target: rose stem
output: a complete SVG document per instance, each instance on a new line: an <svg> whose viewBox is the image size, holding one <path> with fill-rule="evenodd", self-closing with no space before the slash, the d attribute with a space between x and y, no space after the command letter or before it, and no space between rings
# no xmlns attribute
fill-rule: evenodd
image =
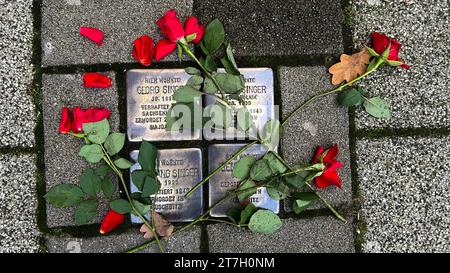
<svg viewBox="0 0 450 273"><path fill-rule="evenodd" d="M116 168L114 164L103 146L104 145L100 145L104 154L103 158L106 163L110 166L119 178L121 182L125 192L128 200L132 208L135 213L144 223L153 233L155 236L155 241L157 242L161 252L165 252L164 246L161 243L158 237L158 235L154 228L136 208L133 203L125 182L123 176L122 172Z"/></svg>

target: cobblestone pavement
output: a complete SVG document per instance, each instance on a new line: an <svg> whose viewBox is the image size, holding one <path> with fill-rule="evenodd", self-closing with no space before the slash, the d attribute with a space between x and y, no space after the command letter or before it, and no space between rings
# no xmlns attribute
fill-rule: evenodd
<svg viewBox="0 0 450 273"><path fill-rule="evenodd" d="M400 54L413 67L409 70L387 68L360 84L372 95L380 95L391 103L392 119L374 119L358 109L340 109L333 97L327 98L300 115L286 129L280 151L289 163L310 158L316 145L339 144L342 150L339 159L346 165L341 171L344 184L342 191L326 191L325 195L347 216L347 224L341 223L320 206L312 208L304 217L292 217L288 203L281 205L284 228L266 237L219 224L197 226L168 240L166 247L170 252L396 252L450 252L450 163L450 121L449 117L450 103L449 23L450 7L447 0L414 1L408 0L389 1L375 0L343 1L337 0L273 1L251 0L246 1L154 0L148 1L66 0L14 1L0 0L0 239L0 252L121 252L143 241L135 227L128 226L105 237L96 236L96 225L74 229L71 211L49 208L43 201L43 195L48 187L59 182L60 177L78 177L81 164L73 153L77 143L62 139L55 131L61 105L104 106L113 110L113 126L124 130L125 69L140 67L132 60L130 45L135 36L145 34L160 38L154 22L167 8L175 8L183 18L193 13L205 22L217 16L224 22L228 37L235 49L238 63L250 67L271 67L275 76L275 103L280 104L282 115L305 98L330 88L326 69L345 48L348 52L367 43L370 31L380 31L396 37L404 45ZM101 92L82 93L80 76L84 71L99 71L110 74L114 81L113 87ZM78 29L82 25L100 27L107 33L104 46L100 48L79 38ZM157 67L184 67L172 56ZM144 252L156 252L157 248L148 248Z"/></svg>

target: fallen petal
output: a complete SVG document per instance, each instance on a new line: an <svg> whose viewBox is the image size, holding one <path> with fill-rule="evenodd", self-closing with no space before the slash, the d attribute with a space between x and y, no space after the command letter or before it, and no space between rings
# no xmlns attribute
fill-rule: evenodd
<svg viewBox="0 0 450 273"><path fill-rule="evenodd" d="M100 73L92 72L94 73L87 73L83 75L83 86L86 88L108 88L112 86L112 80L107 76Z"/></svg>
<svg viewBox="0 0 450 273"><path fill-rule="evenodd" d="M103 42L104 35L102 31L96 28L88 27L80 27L80 34L85 37L93 41L99 45L100 46L102 46Z"/></svg>

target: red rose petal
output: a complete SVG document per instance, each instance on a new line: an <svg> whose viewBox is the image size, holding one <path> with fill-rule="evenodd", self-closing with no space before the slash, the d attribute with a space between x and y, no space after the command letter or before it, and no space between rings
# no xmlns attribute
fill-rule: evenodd
<svg viewBox="0 0 450 273"><path fill-rule="evenodd" d="M125 216L122 214L120 214L111 209L106 215L104 219L103 219L99 230L101 234L106 234L124 222Z"/></svg>
<svg viewBox="0 0 450 273"><path fill-rule="evenodd" d="M201 40L204 34L205 28L205 26L198 23L198 19L194 16L190 16L185 22L184 27L186 37L187 36L195 33L197 34L195 38L192 42L196 44Z"/></svg>
<svg viewBox="0 0 450 273"><path fill-rule="evenodd" d="M175 10L168 10L164 16L160 18L157 22L157 24L164 36L170 41L174 43L185 36L185 33L182 25L176 14Z"/></svg>
<svg viewBox="0 0 450 273"><path fill-rule="evenodd" d="M84 112L81 108L77 107L76 107L72 109L72 114L73 118L72 125L72 132L77 133L81 133L83 130L82 125L84 121Z"/></svg>
<svg viewBox="0 0 450 273"><path fill-rule="evenodd" d="M84 114L83 123L97 122L110 117L111 113L109 109L103 108L90 108L85 110L84 109Z"/></svg>
<svg viewBox="0 0 450 273"><path fill-rule="evenodd" d="M154 43L152 39L148 36L144 35L134 41L134 46L132 52L132 54L136 60L138 60L142 65L147 66L151 65L153 56L154 56Z"/></svg>
<svg viewBox="0 0 450 273"><path fill-rule="evenodd" d="M86 37L91 40L98 44L100 46L102 46L103 42L104 35L102 31L96 28L88 27L80 27L80 34L85 37Z"/></svg>
<svg viewBox="0 0 450 273"><path fill-rule="evenodd" d="M155 48L155 60L158 61L165 57L166 56L171 53L176 49L177 45L176 43L173 43L167 40L162 40L158 42Z"/></svg>
<svg viewBox="0 0 450 273"><path fill-rule="evenodd" d="M320 176L315 178L315 183L318 188L325 188L334 185L340 188L342 188L342 183L339 177L337 172L327 172L325 173L324 173Z"/></svg>
<svg viewBox="0 0 450 273"><path fill-rule="evenodd" d="M66 134L70 132L71 130L71 126L72 126L70 114L70 109L66 107L63 107L62 110L62 114L60 122L59 131L62 134Z"/></svg>
<svg viewBox="0 0 450 273"><path fill-rule="evenodd" d="M83 86L86 88L108 88L112 86L112 80L107 76L100 73L87 73L83 75Z"/></svg>

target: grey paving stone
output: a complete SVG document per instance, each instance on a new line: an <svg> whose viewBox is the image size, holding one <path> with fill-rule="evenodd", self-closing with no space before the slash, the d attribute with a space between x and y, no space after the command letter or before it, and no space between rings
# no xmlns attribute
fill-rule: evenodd
<svg viewBox="0 0 450 273"><path fill-rule="evenodd" d="M271 56L313 54L336 54L343 51L341 25L343 19L340 0L278 0L274 1L252 0L237 0L233 1L219 0L206 0L197 2L193 12L204 22L208 22L215 18L219 18L224 24L226 32L238 56Z"/></svg>
<svg viewBox="0 0 450 273"><path fill-rule="evenodd" d="M42 6L42 30L41 34L42 44L42 66L48 66L57 65L136 62L131 53L133 41L137 38L145 34L153 38L155 43L162 37L155 22L169 9L176 9L179 15L183 20L192 13L192 0L136 0L132 1L120 0L115 1L101 0L72 0L60 1L44 0ZM83 37L79 33L79 26L87 26L99 28L105 33L104 43L101 47ZM163 60L175 61L177 57L173 54Z"/></svg>
<svg viewBox="0 0 450 273"><path fill-rule="evenodd" d="M0 77L1 81L0 90L0 147L7 146L11 146L30 147L34 145L34 129L35 123L34 108L30 94L33 77L32 71L33 67L31 63L32 50L33 27L31 10L32 4L32 0L25 1L0 1L0 67Z"/></svg>
<svg viewBox="0 0 450 273"><path fill-rule="evenodd" d="M209 247L210 252L239 253L283 253L314 252L318 253L331 252L355 252L354 245L352 222L343 223L333 217L330 216L326 217L317 217L309 219L284 219L282 228L270 235L255 234L248 230L244 230L225 224L218 224L208 225Z"/></svg>
<svg viewBox="0 0 450 273"><path fill-rule="evenodd" d="M36 252L39 247L39 233L36 221L36 212L37 202L35 190L36 190L35 171L35 155L22 155L2 154L0 157L0 253L11 252L15 253L20 252Z"/></svg>
<svg viewBox="0 0 450 273"><path fill-rule="evenodd" d="M362 207L362 215L367 225L367 230L364 235L363 251L368 252L450 252L450 165L450 137L438 138L408 138L386 138L373 140L365 139L357 142L358 164L358 179L363 202Z"/></svg>
<svg viewBox="0 0 450 273"><path fill-rule="evenodd" d="M333 186L320 191L335 205L351 205L352 197L350 167L348 119L347 109L338 106L335 95L331 95L320 99L295 115L291 119L285 126L282 141L281 150L284 157L288 163L292 165L311 161L316 151L318 145L325 147L330 147L337 142L340 149L338 159L345 165L338 170L343 185L341 190ZM330 79L325 67L281 67L279 77L281 85L281 105L283 119L294 109L312 96L326 91L331 89ZM286 211L291 211L291 202L285 202L285 207Z"/></svg>
<svg viewBox="0 0 450 273"><path fill-rule="evenodd" d="M56 236L46 236L46 243L47 251L51 253L110 253L125 252L146 242L146 241L136 228L123 234L113 234L100 237L82 238L76 238L68 236L64 236L60 237ZM196 226L192 228L175 235L167 241L163 241L167 253L198 253L200 250L200 228ZM140 253L152 253L159 252L159 247L155 244L140 251Z"/></svg>
<svg viewBox="0 0 450 273"><path fill-rule="evenodd" d="M118 101L118 94L115 85L114 73L105 73L113 79L113 87L106 89L84 89L82 86L82 74L44 74L42 80L43 102L44 138L45 160L45 178L47 190L56 185L63 183L67 183L78 184L83 169L96 165L91 165L78 155L79 149L83 146L83 142L67 135L62 135L58 132L62 107L80 107L84 108L95 107L107 107L112 113L110 118L111 130L118 131L119 124ZM47 203L47 223L48 227L69 226L75 225L73 218L74 209L70 208L66 209L55 208ZM100 213L96 222L100 222L109 207L105 199L100 205Z"/></svg>
<svg viewBox="0 0 450 273"><path fill-rule="evenodd" d="M361 111L357 112L356 124L358 129L429 127L450 127L450 93L447 89L450 85L450 61L448 57L450 50L450 30L448 26L450 22L450 10L448 1L440 1L352 1L354 10L353 27L355 46L359 48L367 43L369 36L372 31L384 32L391 36L396 37L403 46L400 55L412 67L410 70L396 69L388 67L368 79L363 81L361 85L373 96L379 95L391 103L392 119L376 119Z"/></svg>

